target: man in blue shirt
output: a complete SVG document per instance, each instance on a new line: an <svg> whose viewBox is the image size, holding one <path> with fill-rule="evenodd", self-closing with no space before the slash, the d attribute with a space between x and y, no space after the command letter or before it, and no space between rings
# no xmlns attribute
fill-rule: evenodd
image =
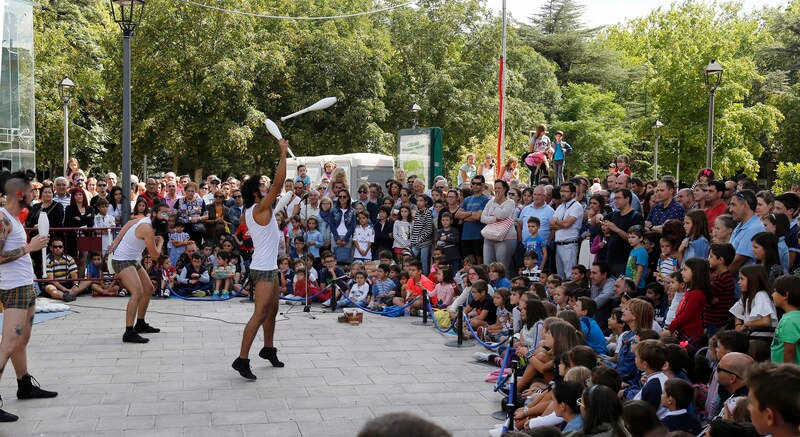
<svg viewBox="0 0 800 437"><path fill-rule="evenodd" d="M671 180L660 180L655 191L656 203L648 215L645 225L646 228L654 231L660 233L665 222L670 219L683 220L685 215L685 210L679 203L675 201L675 183Z"/></svg>
<svg viewBox="0 0 800 437"><path fill-rule="evenodd" d="M554 209L545 203L545 194L544 187L540 185L533 188L533 203L522 209L519 216L518 223L522 231L522 241L525 241L530 235L528 231L527 223L530 217L535 217L539 219L541 225L539 230L539 234L544 241L548 241L551 232L549 224L554 213Z"/></svg>
<svg viewBox="0 0 800 437"><path fill-rule="evenodd" d="M754 257L751 240L755 234L765 231L763 224L755 213L757 202L756 197L754 192L750 190L740 190L735 193L731 200L730 207L730 211L733 216L739 223L733 231L730 240L730 244L734 246L736 253L734 260L728 267L729 271L733 274L736 279L739 271L742 266L754 263ZM735 287L737 298L741 295L738 285L738 279Z"/></svg>
<svg viewBox="0 0 800 437"><path fill-rule="evenodd" d="M455 214L455 218L459 220L463 220L463 225L461 239L461 254L463 258L471 254L475 256L479 264L482 263L483 247L483 238L480 232L484 226L480 220L481 215L484 208L490 199L487 195L483 194L485 187L485 180L483 175L475 175L471 180L471 186L472 195L467 197L462 203L459 210Z"/></svg>

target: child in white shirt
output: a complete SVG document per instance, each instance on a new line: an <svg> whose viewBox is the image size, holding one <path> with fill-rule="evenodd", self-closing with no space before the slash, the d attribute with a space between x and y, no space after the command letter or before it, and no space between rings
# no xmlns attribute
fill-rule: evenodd
<svg viewBox="0 0 800 437"><path fill-rule="evenodd" d="M358 213L358 217L359 225L355 228L353 236L354 250L353 259L365 262L372 260L371 247L374 240L374 229L369 222L369 214L364 211Z"/></svg>
<svg viewBox="0 0 800 437"><path fill-rule="evenodd" d="M366 282L367 276L366 271L359 271L355 273L356 282L352 284L348 295L349 300L342 296L337 302L337 306L342 308L346 307L359 306L367 306L370 301L370 285ZM340 294L337 290L337 298Z"/></svg>

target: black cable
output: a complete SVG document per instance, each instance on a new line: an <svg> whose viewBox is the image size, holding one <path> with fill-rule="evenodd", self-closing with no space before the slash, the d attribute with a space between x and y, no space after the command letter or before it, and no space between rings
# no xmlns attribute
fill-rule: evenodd
<svg viewBox="0 0 800 437"><path fill-rule="evenodd" d="M234 322L214 317L194 315L153 310L148 310L148 313L151 313L165 315L169 315L185 317L201 319L212 320L227 324L245 326L247 323L238 322ZM68 306L73 307L94 309L109 310L125 312L126 308L118 308L99 306L80 305L72 303ZM276 321L282 321L289 320L289 318L284 316L284 318L278 319L276 317Z"/></svg>

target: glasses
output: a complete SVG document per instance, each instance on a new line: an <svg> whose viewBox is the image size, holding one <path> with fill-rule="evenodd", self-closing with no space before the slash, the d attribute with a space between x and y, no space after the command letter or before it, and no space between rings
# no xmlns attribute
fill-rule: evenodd
<svg viewBox="0 0 800 437"><path fill-rule="evenodd" d="M471 182L471 185L483 185L483 183L479 182Z"/></svg>
<svg viewBox="0 0 800 437"><path fill-rule="evenodd" d="M717 373L721 372L730 374L738 378L738 379L742 379L742 377L738 374L728 369L718 366L717 369Z"/></svg>
<svg viewBox="0 0 800 437"><path fill-rule="evenodd" d="M53 249L63 249L64 247L63 245L60 245L56 246L52 246Z"/></svg>
<svg viewBox="0 0 800 437"><path fill-rule="evenodd" d="M359 190L358 193L361 194L367 194L367 191L361 190Z"/></svg>
<svg viewBox="0 0 800 437"><path fill-rule="evenodd" d="M243 196L239 195L235 195L231 197L235 198L240 198Z"/></svg>
<svg viewBox="0 0 800 437"><path fill-rule="evenodd" d="M86 180L83 178L78 178L74 179L74 182L83 182Z"/></svg>
<svg viewBox="0 0 800 437"><path fill-rule="evenodd" d="M103 183L103 184L98 183L97 186L98 187L107 187L107 185Z"/></svg>
<svg viewBox="0 0 800 437"><path fill-rule="evenodd" d="M336 196L340 199L346 199L349 197L345 195L339 195L341 196Z"/></svg>

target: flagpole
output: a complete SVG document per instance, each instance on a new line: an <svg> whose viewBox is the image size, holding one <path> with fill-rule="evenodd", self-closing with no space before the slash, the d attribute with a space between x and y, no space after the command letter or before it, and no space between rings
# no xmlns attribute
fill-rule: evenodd
<svg viewBox="0 0 800 437"><path fill-rule="evenodd" d="M506 0L502 0L502 37L501 50L499 82L500 95L499 96L500 101L499 110L500 114L499 121L500 127L499 131L497 160L498 162L496 167L498 174L505 161L505 108L506 78L505 65L507 37L507 17Z"/></svg>

